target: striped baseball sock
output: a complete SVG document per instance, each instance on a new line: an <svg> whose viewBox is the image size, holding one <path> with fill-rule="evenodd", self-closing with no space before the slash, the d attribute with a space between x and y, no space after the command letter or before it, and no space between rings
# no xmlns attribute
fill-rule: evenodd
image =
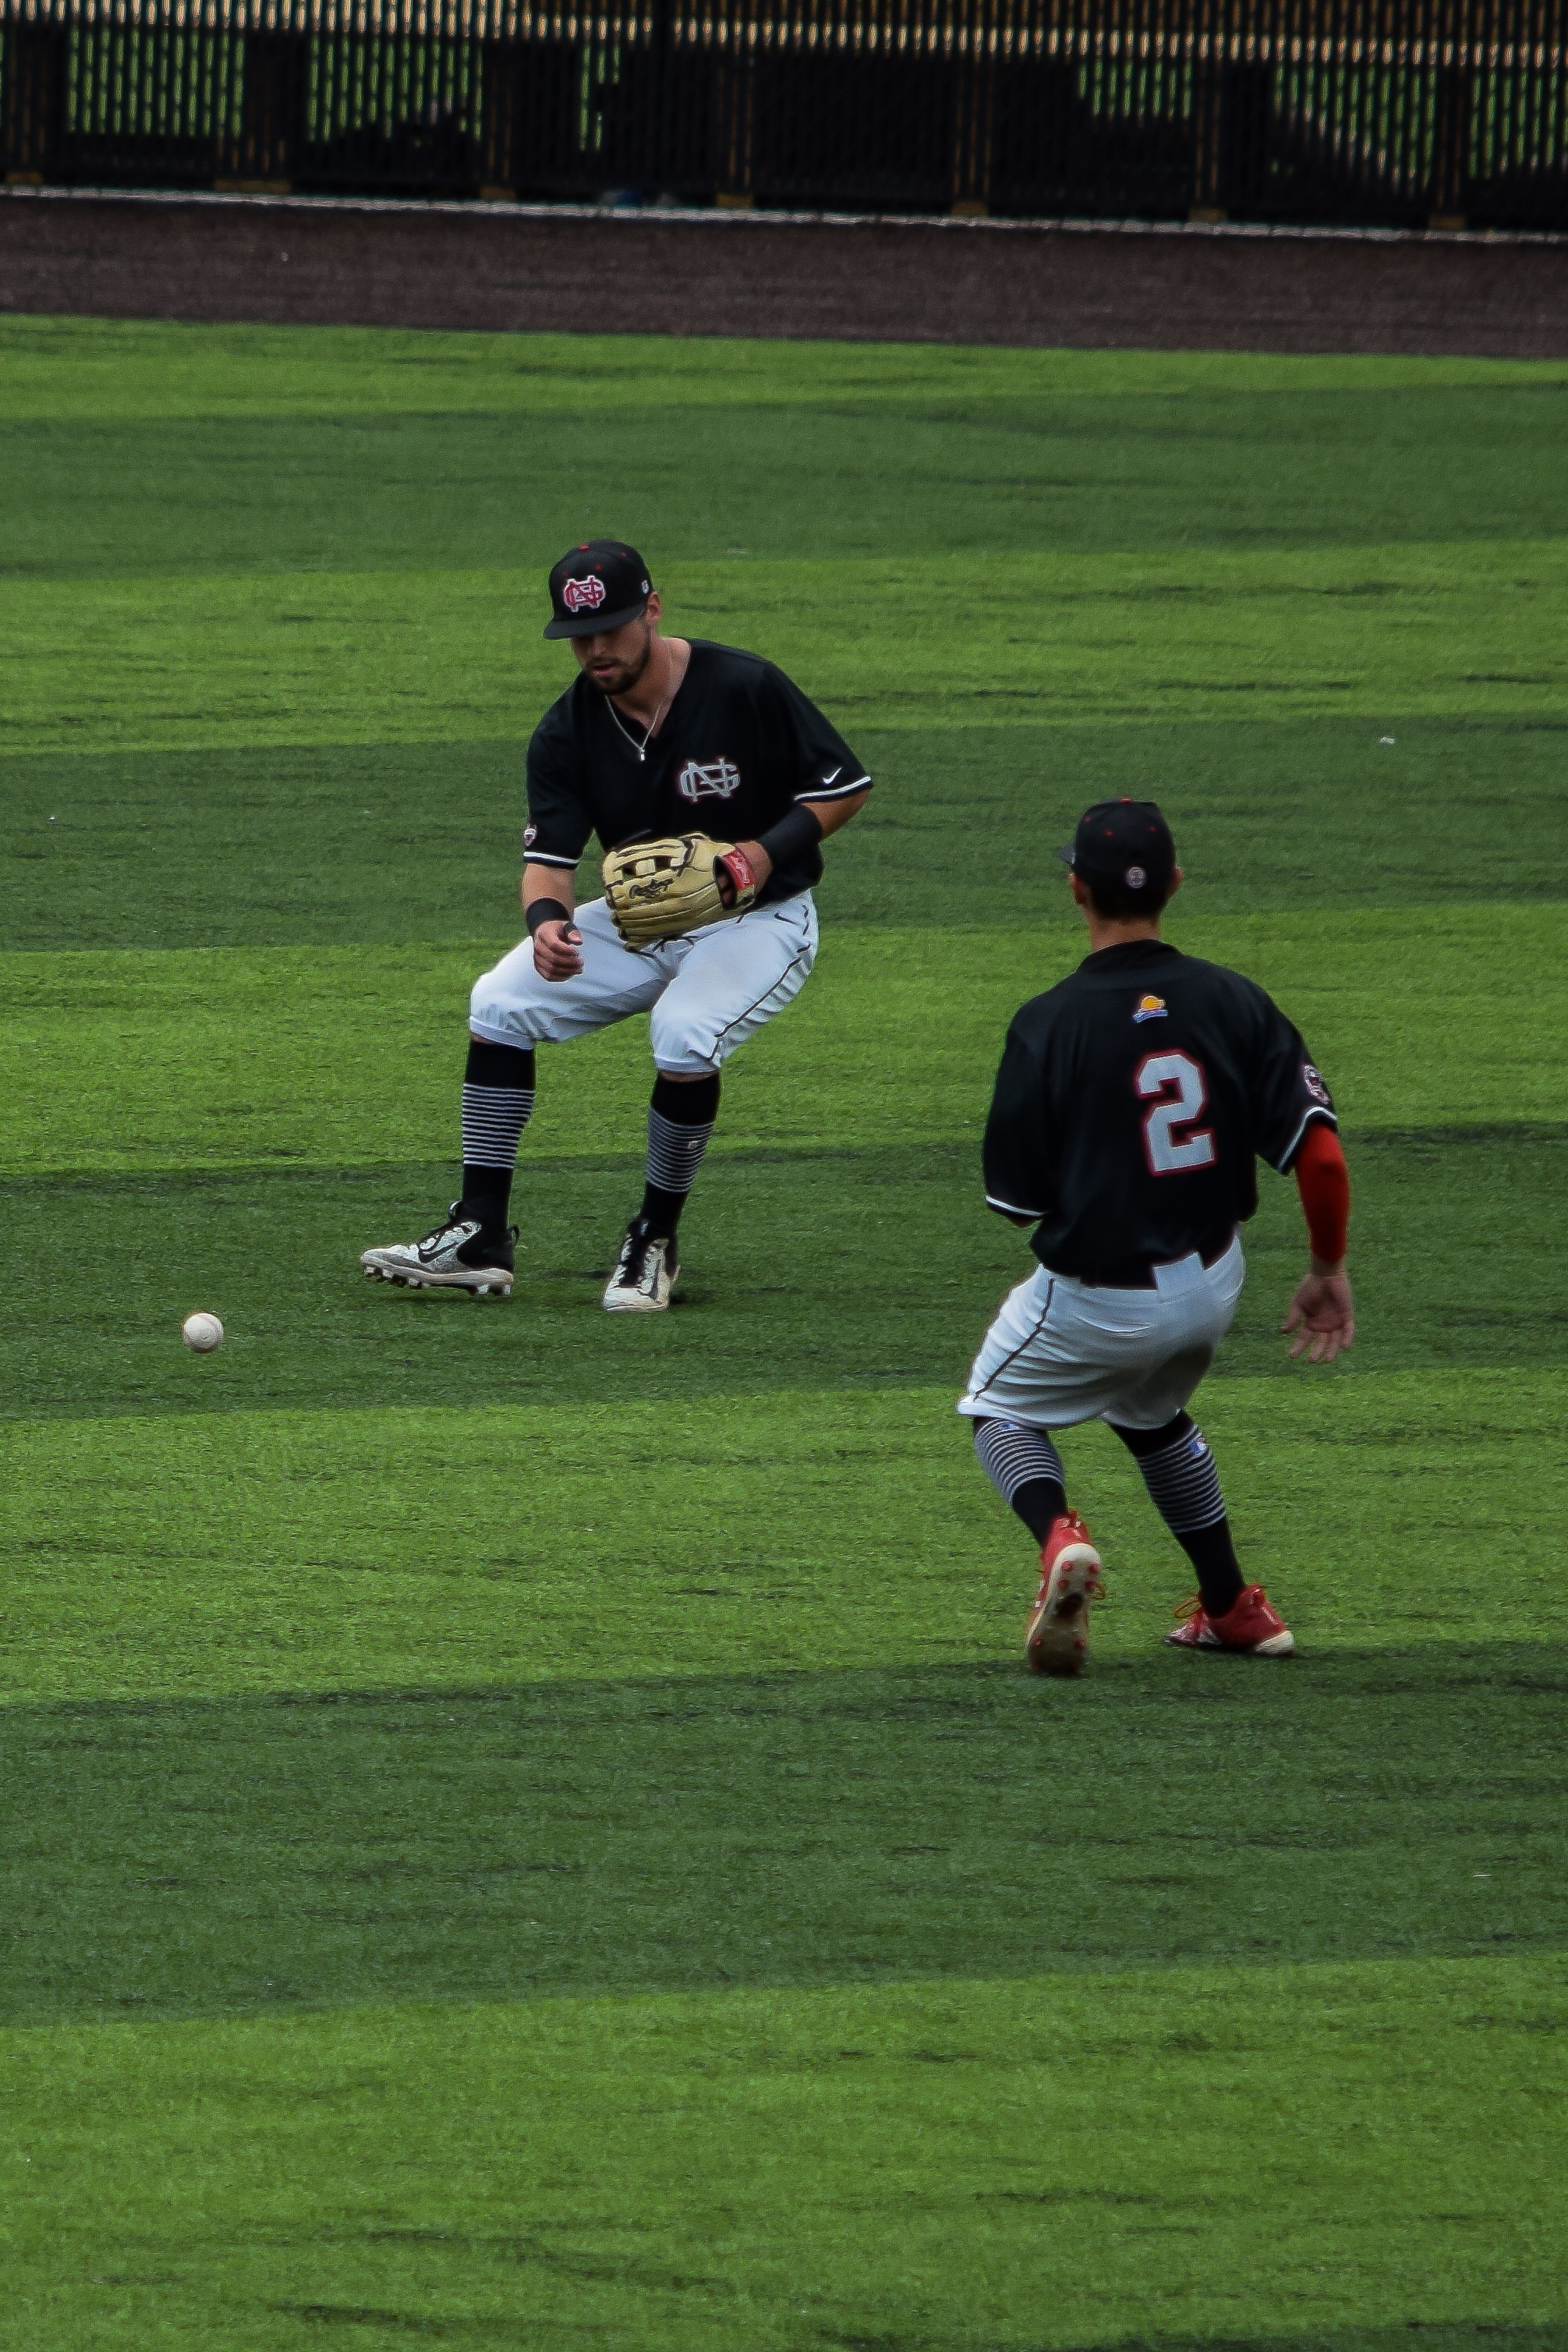
<svg viewBox="0 0 1568 2352"><path fill-rule="evenodd" d="M1066 1510L1063 1467L1051 1438L1040 1429L1002 1419L980 1418L974 1424L974 1442L977 1454L997 1490L1042 1546L1054 1519Z"/></svg>
<svg viewBox="0 0 1568 2352"><path fill-rule="evenodd" d="M1157 1432L1145 1432L1112 1427L1137 1459L1148 1493L1169 1530L1185 1549L1197 1572L1206 1612L1212 1616L1227 1614L1243 1586L1213 1454L1203 1433L1185 1412Z"/></svg>
<svg viewBox="0 0 1568 2352"><path fill-rule="evenodd" d="M645 1192L640 1215L653 1233L663 1238L673 1236L716 1121L721 1079L716 1072L706 1078L679 1083L661 1074L656 1077L647 1119L647 1154Z"/></svg>
<svg viewBox="0 0 1568 2352"><path fill-rule="evenodd" d="M471 1039L462 1095L463 1206L477 1217L486 1232L504 1231L519 1140L535 1105L536 1070L534 1051Z"/></svg>

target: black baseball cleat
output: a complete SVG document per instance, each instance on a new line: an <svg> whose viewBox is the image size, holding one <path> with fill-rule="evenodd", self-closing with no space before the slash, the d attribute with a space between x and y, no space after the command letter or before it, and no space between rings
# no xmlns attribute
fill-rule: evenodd
<svg viewBox="0 0 1568 2352"><path fill-rule="evenodd" d="M489 1295L508 1296L513 1286L517 1228L486 1230L460 1201L452 1204L444 1220L416 1243L369 1250L361 1255L361 1265L367 1277L413 1288L461 1287L478 1297Z"/></svg>
<svg viewBox="0 0 1568 2352"><path fill-rule="evenodd" d="M680 1268L674 1236L659 1237L640 1215L632 1222L623 1239L616 1268L602 1297L603 1309L613 1312L654 1312L667 1309Z"/></svg>

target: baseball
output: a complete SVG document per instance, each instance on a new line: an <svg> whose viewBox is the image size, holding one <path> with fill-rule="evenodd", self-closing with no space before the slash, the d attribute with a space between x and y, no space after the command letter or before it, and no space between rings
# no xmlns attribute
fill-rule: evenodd
<svg viewBox="0 0 1568 2352"><path fill-rule="evenodd" d="M185 1345L194 1352L207 1352L216 1349L223 1342L225 1337L224 1327L216 1316L208 1312L196 1312L187 1317L182 1327L182 1336Z"/></svg>

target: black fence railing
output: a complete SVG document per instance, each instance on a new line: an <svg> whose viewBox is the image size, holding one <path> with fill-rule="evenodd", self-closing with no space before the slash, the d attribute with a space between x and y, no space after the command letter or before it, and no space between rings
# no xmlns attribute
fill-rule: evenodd
<svg viewBox="0 0 1568 2352"><path fill-rule="evenodd" d="M585 199L616 190L688 202L877 210L1568 229L1568 0L611 0L583 15L496 0L0 0L0 165L10 182Z"/></svg>

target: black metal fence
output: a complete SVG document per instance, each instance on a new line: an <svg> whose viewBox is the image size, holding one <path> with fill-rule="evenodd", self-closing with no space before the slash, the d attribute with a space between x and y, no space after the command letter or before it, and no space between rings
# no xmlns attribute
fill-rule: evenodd
<svg viewBox="0 0 1568 2352"><path fill-rule="evenodd" d="M877 210L1568 229L1568 0L611 0L582 15L503 0L0 0L0 164L10 181L572 199L619 192L688 202Z"/></svg>

